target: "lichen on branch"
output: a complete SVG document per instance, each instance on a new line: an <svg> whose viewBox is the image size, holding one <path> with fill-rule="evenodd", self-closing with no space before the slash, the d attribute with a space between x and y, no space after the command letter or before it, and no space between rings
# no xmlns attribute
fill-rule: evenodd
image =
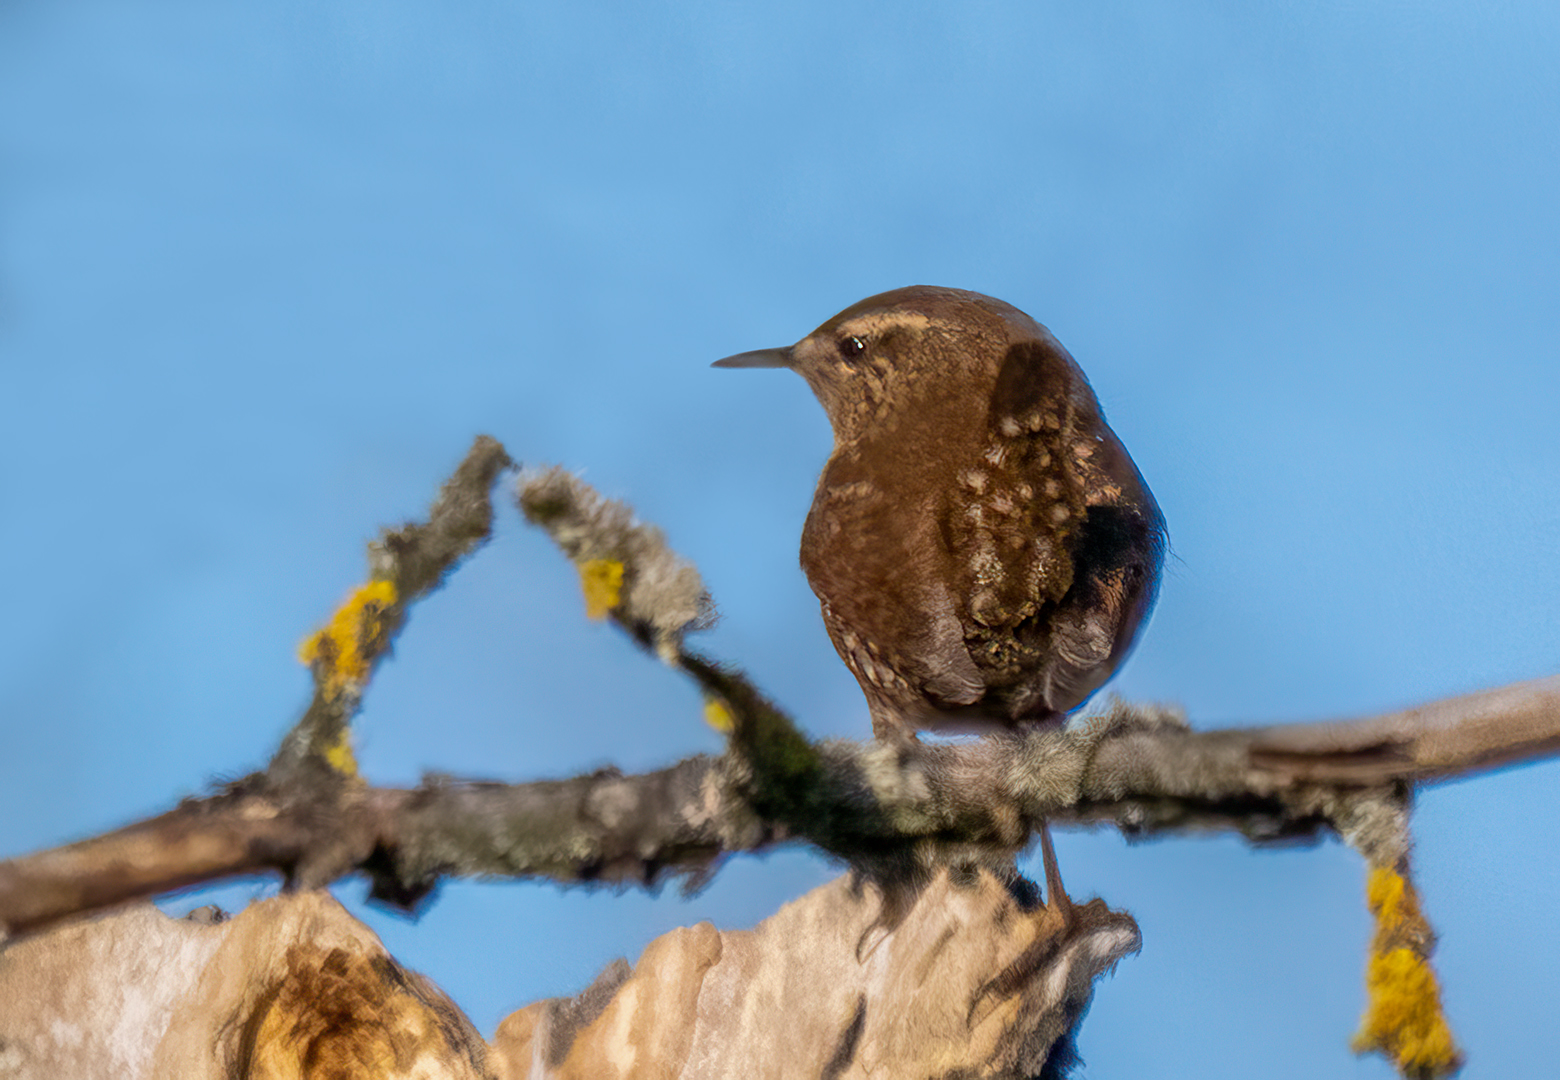
<svg viewBox="0 0 1560 1080"><path fill-rule="evenodd" d="M628 504L605 498L566 469L551 467L522 473L516 491L518 505L528 521L544 529L573 563L580 575L588 613L592 618L611 617L668 663L675 663L685 633L710 628L717 618L713 602L695 566L671 550L661 529L638 521Z"/></svg>
<svg viewBox="0 0 1560 1080"><path fill-rule="evenodd" d="M267 771L284 789L295 775L310 775L316 783L328 784L358 776L349 726L378 661L387 654L413 603L437 587L462 559L471 554L491 534L493 510L490 492L495 479L513 463L501 444L489 436L479 436L433 503L427 520L384 531L369 547L369 579L354 590L322 629L309 636L300 648L300 659L311 667L316 691L308 710L282 742Z"/></svg>

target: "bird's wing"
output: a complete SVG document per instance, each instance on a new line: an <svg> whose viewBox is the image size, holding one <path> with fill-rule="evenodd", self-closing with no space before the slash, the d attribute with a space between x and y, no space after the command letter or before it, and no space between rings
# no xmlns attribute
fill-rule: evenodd
<svg viewBox="0 0 1560 1080"><path fill-rule="evenodd" d="M1014 716L1068 713L1102 685L1122 660L1153 600L1164 546L1162 517L1127 454L1103 420L1088 384L1066 351L1052 339L1037 339L1010 347L994 386L983 450L974 470L952 488L944 513L946 543L963 577L967 636L973 656Z"/></svg>
<svg viewBox="0 0 1560 1080"><path fill-rule="evenodd" d="M1081 424L1096 415L1086 382L1061 345L1037 339L1010 347L996 380L983 439L946 490L940 519L965 607L969 634L1006 632L1065 596L1072 583L1071 539L1086 515L1086 493L1079 471L1071 466ZM1080 402L1071 388L1081 386L1088 400Z"/></svg>

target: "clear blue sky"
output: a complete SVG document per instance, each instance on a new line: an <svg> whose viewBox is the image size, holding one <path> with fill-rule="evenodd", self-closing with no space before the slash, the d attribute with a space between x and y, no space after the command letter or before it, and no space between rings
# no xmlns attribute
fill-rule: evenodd
<svg viewBox="0 0 1560 1080"><path fill-rule="evenodd" d="M363 575L362 545L380 525L415 516L478 431L499 436L520 459L563 462L637 507L701 565L726 617L705 647L743 665L816 734L866 735L864 703L826 640L795 554L828 426L802 382L783 373L709 371L717 356L791 341L859 297L914 282L973 288L1012 301L1049 325L1080 361L1166 512L1175 551L1156 616L1116 690L1184 704L1199 727L1350 715L1560 671L1560 9L1553 4L1280 4L836 3L624 5L411 2L50 3L0 2L0 561L8 575L0 641L0 852L17 853L108 829L261 763L308 697L294 646ZM1128 845L1102 832L1059 837L1066 880L1138 915L1146 945L1102 986L1080 1041L1089 1077L1384 1077L1385 1065L1349 1056L1368 930L1358 860L1338 845L1255 855L1229 838ZM521 780L614 764L637 771L718 746L689 687L583 616L570 569L508 512L494 543L413 616L360 717L361 763L376 782L411 783L424 768ZM1420 800L1418 862L1453 1023L1471 1053L1468 1078L1544 1076L1560 1058L1556 765L1549 763L1429 791ZM407 961L447 987L487 1033L510 1008L583 987L603 964L679 924L749 925L835 870L797 852L734 860L698 898L562 892L548 885L452 885L417 925L362 907L360 882L336 890ZM214 893L230 907L268 887L252 882Z"/></svg>

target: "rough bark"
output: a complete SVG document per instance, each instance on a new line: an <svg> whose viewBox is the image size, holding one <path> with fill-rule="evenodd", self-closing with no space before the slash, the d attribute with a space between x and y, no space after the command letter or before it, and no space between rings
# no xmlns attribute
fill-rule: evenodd
<svg viewBox="0 0 1560 1080"><path fill-rule="evenodd" d="M1058 893L1045 905L982 872L959 878L943 872L892 929L882 924L881 894L847 876L800 897L750 931L721 931L707 923L672 931L651 943L633 967L619 959L578 997L540 1001L508 1016L489 1045L437 987L389 958L379 940L324 891L295 892L254 904L230 920L170 919L147 904L63 925L0 950L0 1074L20 1080L177 1078L181 1080L272 1080L358 1076L431 1080L651 1077L1035 1076L1070 1059L1068 1034L1086 1007L1095 979L1140 944L1136 923L1097 900L1075 906Z"/></svg>

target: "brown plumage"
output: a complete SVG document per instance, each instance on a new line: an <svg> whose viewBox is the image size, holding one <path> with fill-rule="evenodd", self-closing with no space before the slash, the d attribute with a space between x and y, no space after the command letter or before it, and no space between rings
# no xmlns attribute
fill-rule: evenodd
<svg viewBox="0 0 1560 1080"><path fill-rule="evenodd" d="M830 417L835 441L804 528L800 558L836 648L863 688L878 736L918 729L966 730L1052 721L1083 703L1122 662L1155 597L1165 544L1163 517L1131 459L1106 423L1083 372L1047 329L1007 303L973 292L917 285L871 297L848 308L791 347L744 353L716 362L719 367L790 367L806 379Z"/></svg>

